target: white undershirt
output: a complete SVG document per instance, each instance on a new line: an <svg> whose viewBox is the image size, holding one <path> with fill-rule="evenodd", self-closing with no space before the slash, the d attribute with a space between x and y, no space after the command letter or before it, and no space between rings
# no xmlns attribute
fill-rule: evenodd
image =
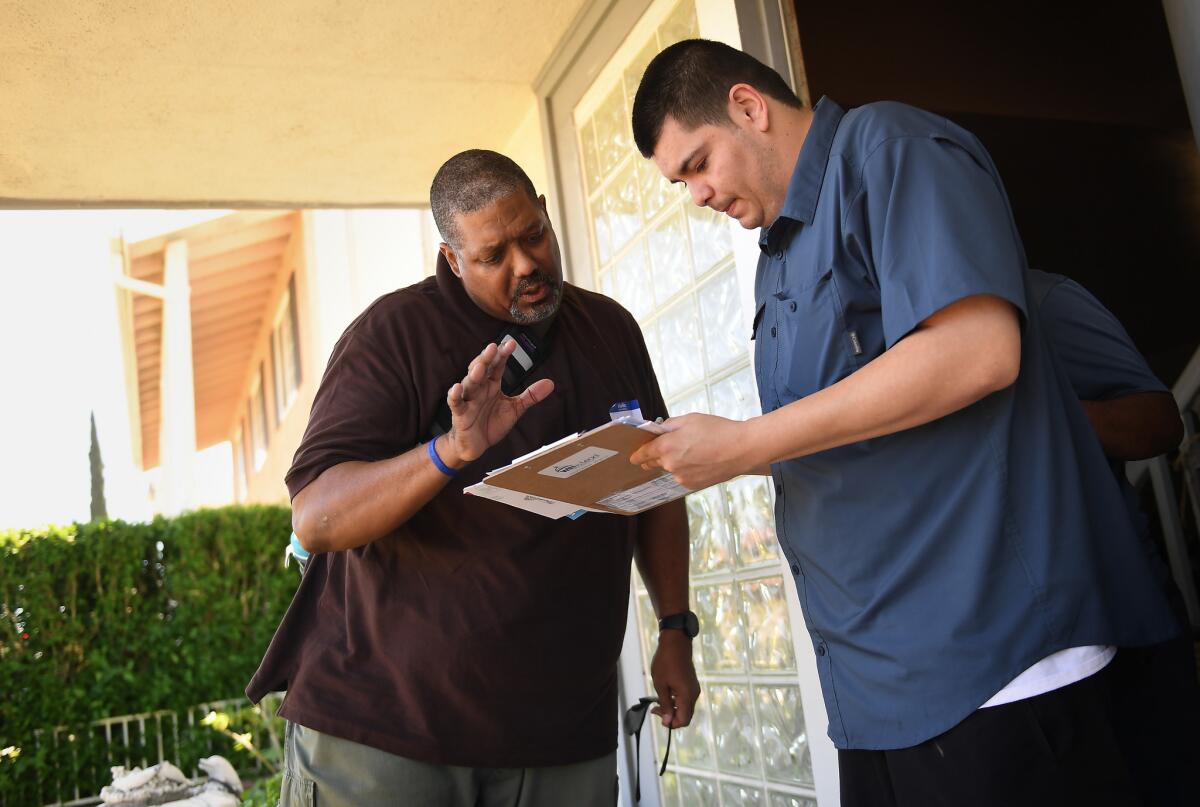
<svg viewBox="0 0 1200 807"><path fill-rule="evenodd" d="M1116 654L1116 648L1110 645L1102 646L1086 646L1064 649L1044 658L1024 671L979 708L985 708L1009 703L1040 695L1082 680L1103 669Z"/></svg>

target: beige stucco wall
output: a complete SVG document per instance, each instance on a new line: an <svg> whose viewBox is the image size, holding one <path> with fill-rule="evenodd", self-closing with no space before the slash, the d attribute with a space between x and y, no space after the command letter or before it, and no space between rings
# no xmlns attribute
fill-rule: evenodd
<svg viewBox="0 0 1200 807"><path fill-rule="evenodd" d="M506 143L499 150L517 162L528 174L539 194L550 194L551 190L549 182L548 165L542 135L542 121L538 105L532 95L527 102L525 112Z"/></svg>
<svg viewBox="0 0 1200 807"><path fill-rule="evenodd" d="M254 346L250 370L255 371L260 362L264 363L264 391L267 410L267 432L269 437L266 456L259 468L255 469L252 464L247 468L245 501L261 503L287 503L289 498L283 479L304 431L320 376L316 360L309 355L313 350L314 340L310 325L313 321L309 301L313 279L313 269L307 258L306 243L307 235L302 225L296 231L284 257L283 274L295 276L299 331L298 336L301 365L301 381L296 394L280 423L276 422L275 395L272 371L269 326ZM247 412L251 384L248 377L242 393L237 422L230 425L230 439L241 422L243 441L250 441ZM268 310L274 312L282 298L282 291L271 303ZM234 462L243 462L242 458L234 456ZM249 454L253 458L253 447L251 443ZM287 288L285 278L281 288Z"/></svg>
<svg viewBox="0 0 1200 807"><path fill-rule="evenodd" d="M295 271L302 373L301 385L281 424L275 424L269 333L256 344L251 367L266 361L266 392L270 441L264 463L248 475L246 502L286 502L288 498L283 480L306 428L312 402L334 345L351 321L380 295L419 281L431 269L427 211L409 208L405 210L307 210L286 259L287 272ZM247 382L239 410L244 414L251 384Z"/></svg>
<svg viewBox="0 0 1200 807"><path fill-rule="evenodd" d="M153 206L423 205L432 173L447 156L467 147L508 148L517 130L529 126L533 83L585 0L511 0L501 5L481 0L363 0L345 4L330 0L257 0L251 3L140 3L131 1L41 0L37 2L0 2L0 136L0 206L23 207L63 204L111 205L131 201Z"/></svg>

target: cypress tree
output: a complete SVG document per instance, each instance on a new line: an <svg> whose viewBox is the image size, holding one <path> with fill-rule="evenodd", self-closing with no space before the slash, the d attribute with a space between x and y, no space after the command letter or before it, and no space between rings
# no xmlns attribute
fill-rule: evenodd
<svg viewBox="0 0 1200 807"><path fill-rule="evenodd" d="M91 476L91 521L107 519L106 504L104 494L103 468L94 415L94 411L90 413L91 431L89 456Z"/></svg>

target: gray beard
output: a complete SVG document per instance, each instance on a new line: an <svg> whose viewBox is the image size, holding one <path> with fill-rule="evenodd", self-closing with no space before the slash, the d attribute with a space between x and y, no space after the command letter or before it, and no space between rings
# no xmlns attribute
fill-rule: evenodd
<svg viewBox="0 0 1200 807"><path fill-rule="evenodd" d="M522 308L519 304L519 296L525 290L519 286L510 306L509 312L515 322L524 325L534 324L550 318L557 310L561 301L562 293L562 284L545 281L549 292L546 299L528 308Z"/></svg>

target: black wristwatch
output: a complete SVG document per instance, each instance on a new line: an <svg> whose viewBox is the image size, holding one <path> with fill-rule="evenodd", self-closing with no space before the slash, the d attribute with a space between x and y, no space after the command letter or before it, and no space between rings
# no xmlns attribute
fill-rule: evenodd
<svg viewBox="0 0 1200 807"><path fill-rule="evenodd" d="M682 630L689 639L695 638L699 632L699 624L697 615L693 612L689 610L684 612L663 617L659 621L660 632L669 629L677 629Z"/></svg>

